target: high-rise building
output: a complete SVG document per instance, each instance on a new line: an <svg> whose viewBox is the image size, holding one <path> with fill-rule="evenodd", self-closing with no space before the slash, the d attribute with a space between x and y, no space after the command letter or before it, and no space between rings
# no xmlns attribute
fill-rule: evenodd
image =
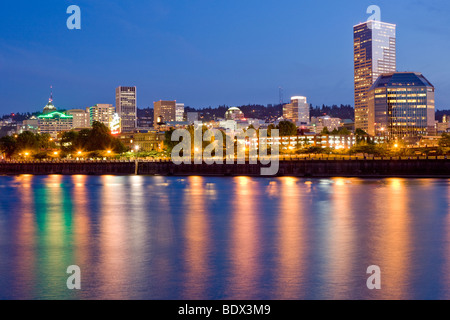
<svg viewBox="0 0 450 320"><path fill-rule="evenodd" d="M138 116L137 123L138 129L147 128L152 128L154 124L154 112L153 108L146 108L142 109L138 108L137 113L137 118Z"/></svg>
<svg viewBox="0 0 450 320"><path fill-rule="evenodd" d="M388 73L396 71L396 25L377 21L368 21L354 26L354 84L355 106L355 129L369 130L368 95L368 90L381 74Z"/></svg>
<svg viewBox="0 0 450 320"><path fill-rule="evenodd" d="M161 101L154 102L154 128L158 127L158 123L164 123L176 121L176 101L167 101L159 100Z"/></svg>
<svg viewBox="0 0 450 320"><path fill-rule="evenodd" d="M89 108L89 110L90 126L95 121L103 123L105 126L110 127L110 123L113 117L115 112L115 108L110 104L96 104L96 105Z"/></svg>
<svg viewBox="0 0 450 320"><path fill-rule="evenodd" d="M284 104L283 107L283 118L290 121L295 122L296 122L296 119L298 119L298 108L295 108L292 103L288 104Z"/></svg>
<svg viewBox="0 0 450 320"><path fill-rule="evenodd" d="M73 117L73 128L86 128L90 127L90 119L89 114L86 110L80 109L71 109L73 110L69 110L65 113L68 115L72 115Z"/></svg>
<svg viewBox="0 0 450 320"><path fill-rule="evenodd" d="M176 110L175 121L180 122L182 122L184 119L184 103L176 103Z"/></svg>
<svg viewBox="0 0 450 320"><path fill-rule="evenodd" d="M307 102L307 98L302 96L295 96L291 98L291 103L283 106L283 117L288 120L292 121L298 125L304 124L308 124L310 121L310 108Z"/></svg>
<svg viewBox="0 0 450 320"><path fill-rule="evenodd" d="M435 88L421 73L409 72L395 72L381 75L369 90L368 98L369 102L369 124L368 133L372 135L382 135L387 134L392 138L399 138L414 137L424 135L431 135L435 133Z"/></svg>
<svg viewBox="0 0 450 320"><path fill-rule="evenodd" d="M117 112L121 119L121 128L122 132L133 132L137 126L137 103L136 87L125 87L119 86L116 90L116 106Z"/></svg>

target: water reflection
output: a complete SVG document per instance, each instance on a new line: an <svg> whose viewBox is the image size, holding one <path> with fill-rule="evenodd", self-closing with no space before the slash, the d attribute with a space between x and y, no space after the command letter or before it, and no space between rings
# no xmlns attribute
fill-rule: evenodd
<svg viewBox="0 0 450 320"><path fill-rule="evenodd" d="M278 275L276 283L277 290L275 296L278 299L302 299L308 294L304 289L304 285L306 281L307 254L308 246L306 242L307 233L304 203L305 199L303 193L303 188L299 186L297 178L287 177L280 179L281 186L279 193L281 203L279 215L278 228L278 233L279 247L277 251L278 255Z"/></svg>
<svg viewBox="0 0 450 320"><path fill-rule="evenodd" d="M185 210L185 256L186 270L183 299L207 299L206 291L210 278L211 274L209 257L211 242L213 238L210 232L209 217L206 204L206 191L203 177L189 177L184 196Z"/></svg>
<svg viewBox="0 0 450 320"><path fill-rule="evenodd" d="M355 238L356 228L353 216L354 214L351 202L352 198L351 184L346 183L345 179L337 178L333 180L331 197L327 208L329 223L326 224L326 228L323 235L326 240L326 250L324 254L326 258L326 272L329 278L327 285L323 288L327 291L320 294L328 299L336 299L348 295L348 288L345 284L352 283L356 271L354 268L354 261L357 248L357 242Z"/></svg>
<svg viewBox="0 0 450 320"><path fill-rule="evenodd" d="M75 259L78 266L87 266L89 263L89 257L91 253L89 244L91 240L90 236L91 234L92 222L90 219L88 214L89 210L89 196L86 184L88 177L81 175L74 175L72 179L73 188L72 193L72 197L74 205L74 241L76 244Z"/></svg>
<svg viewBox="0 0 450 320"><path fill-rule="evenodd" d="M34 284L36 281L36 274L33 270L37 260L35 247L36 233L36 227L34 221L34 213L35 207L33 199L33 190L32 185L33 179L33 175L23 175L16 178L16 181L21 184L20 192L18 197L22 200L17 203L15 212L17 213L17 220L16 229L22 231L13 233L15 246L15 252L13 264L14 275L13 278L15 283L20 283L18 287L13 286L12 288L21 288L26 289L13 293L14 297L29 299L33 297L35 289Z"/></svg>
<svg viewBox="0 0 450 320"><path fill-rule="evenodd" d="M382 271L382 285L383 291L378 293L378 298L393 299L407 299L409 294L408 281L410 269L410 259L411 229L410 222L412 209L407 202L410 200L409 190L404 179L393 178L395 179L387 179L384 187L375 189L376 206L374 212L372 223L374 232L371 240L372 258L373 264L378 265Z"/></svg>
<svg viewBox="0 0 450 320"><path fill-rule="evenodd" d="M231 215L231 227L230 252L229 256L230 262L230 277L228 281L228 293L227 298L240 299L251 299L256 298L257 294L256 288L259 284L258 281L261 269L258 261L261 248L259 245L260 239L259 212L259 204L256 197L258 191L257 184L254 180L248 177L235 177L233 207Z"/></svg>
<svg viewBox="0 0 450 320"><path fill-rule="evenodd" d="M128 217L129 209L124 204L123 198L127 196L127 192L125 192L125 185L122 177L108 176L103 176L102 178L100 222L101 230L99 241L101 255L99 269L96 273L101 277L100 290L102 295L109 299L126 299L132 290L129 281L129 265L130 259L123 259L128 255L134 253L128 249L130 244L127 235L133 231L128 229L129 222Z"/></svg>
<svg viewBox="0 0 450 320"><path fill-rule="evenodd" d="M0 284L0 299L41 299L277 299L450 299L450 208L450 180L416 180L396 179L374 180L350 179L305 179L291 178L255 179L246 177L224 178L191 177L183 179L178 178L131 176L24 176L0 178ZM80 265L82 272L82 292L69 291L66 287L66 267L73 264ZM366 286L368 265L379 265L382 271L382 291L369 291Z"/></svg>
<svg viewBox="0 0 450 320"><path fill-rule="evenodd" d="M445 281L443 285L442 295L441 299L450 300L450 273L447 271L450 270L450 179L447 184L446 199L446 205L442 206L442 214L445 218L444 217L445 246L443 246L443 250L442 254L444 255L444 262L443 269L439 270L439 274L443 273L443 277ZM449 284L446 287L445 284Z"/></svg>
<svg viewBox="0 0 450 320"><path fill-rule="evenodd" d="M53 298L56 296L63 298L68 298L74 295L67 291L66 282L66 270L68 266L74 264L72 240L72 206L69 188L64 188L63 177L58 175L52 175L43 179L42 183L36 190L34 194L35 210L35 219L37 227L36 240L36 247L37 258L35 267L33 271L36 273L36 286L37 294L43 298Z"/></svg>

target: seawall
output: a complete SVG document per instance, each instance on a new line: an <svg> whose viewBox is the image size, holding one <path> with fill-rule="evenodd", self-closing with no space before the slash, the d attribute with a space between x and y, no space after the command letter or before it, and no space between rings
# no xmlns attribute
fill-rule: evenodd
<svg viewBox="0 0 450 320"><path fill-rule="evenodd" d="M169 161L164 162L142 161L137 162L133 161L62 161L60 162L0 162L0 174L5 175L31 174L38 175L58 174L69 175L141 175L186 176L191 175L214 176L260 176L262 164L253 165L249 164L239 165L216 164L212 165L202 164L188 164L176 165ZM450 159L392 159L374 160L313 160L279 161L279 167L278 176L313 177L431 177L450 178Z"/></svg>

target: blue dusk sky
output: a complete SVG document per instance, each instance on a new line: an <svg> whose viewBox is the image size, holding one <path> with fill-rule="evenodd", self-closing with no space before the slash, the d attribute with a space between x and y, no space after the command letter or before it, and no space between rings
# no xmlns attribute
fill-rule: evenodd
<svg viewBox="0 0 450 320"><path fill-rule="evenodd" d="M350 0L335 1L313 0L82 0L73 1L55 0L32 1L0 1L0 114L42 110L48 99L51 84L53 86L55 106L59 108L83 108L99 103L115 103L115 86L137 86L139 108L149 107L158 99L176 100L192 107L277 103L280 86L284 88L285 100L294 95L304 95L312 105L333 104L353 104L353 26L366 20L370 15L366 13L368 6L374 4L381 8L381 21L397 24L397 67L399 71L420 71L436 86L436 108L450 109L450 0L410 0L380 1ZM81 30L70 30L66 27L67 7L74 4L81 8Z"/></svg>

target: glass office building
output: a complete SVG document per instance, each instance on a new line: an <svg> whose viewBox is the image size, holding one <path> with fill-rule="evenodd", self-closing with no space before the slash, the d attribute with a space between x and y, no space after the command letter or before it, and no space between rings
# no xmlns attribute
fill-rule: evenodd
<svg viewBox="0 0 450 320"><path fill-rule="evenodd" d="M382 135L387 134L392 138L403 138L434 134L435 116L435 88L421 73L409 72L395 72L381 75L369 90L368 98L369 102L369 128L368 133L374 135Z"/></svg>
<svg viewBox="0 0 450 320"><path fill-rule="evenodd" d="M355 128L359 128L368 131L369 129L368 90L380 75L384 73L396 72L396 25L377 21L369 21L354 26L354 84L355 106Z"/></svg>
<svg viewBox="0 0 450 320"><path fill-rule="evenodd" d="M121 87L116 88L116 111L119 115L121 119L121 128L122 132L132 132L136 129L137 125L137 106L136 87Z"/></svg>
<svg viewBox="0 0 450 320"><path fill-rule="evenodd" d="M283 105L283 116L284 118L293 122L297 124L297 125L308 124L310 123L310 107L307 102L307 98L303 96L295 96L291 98L291 103Z"/></svg>

